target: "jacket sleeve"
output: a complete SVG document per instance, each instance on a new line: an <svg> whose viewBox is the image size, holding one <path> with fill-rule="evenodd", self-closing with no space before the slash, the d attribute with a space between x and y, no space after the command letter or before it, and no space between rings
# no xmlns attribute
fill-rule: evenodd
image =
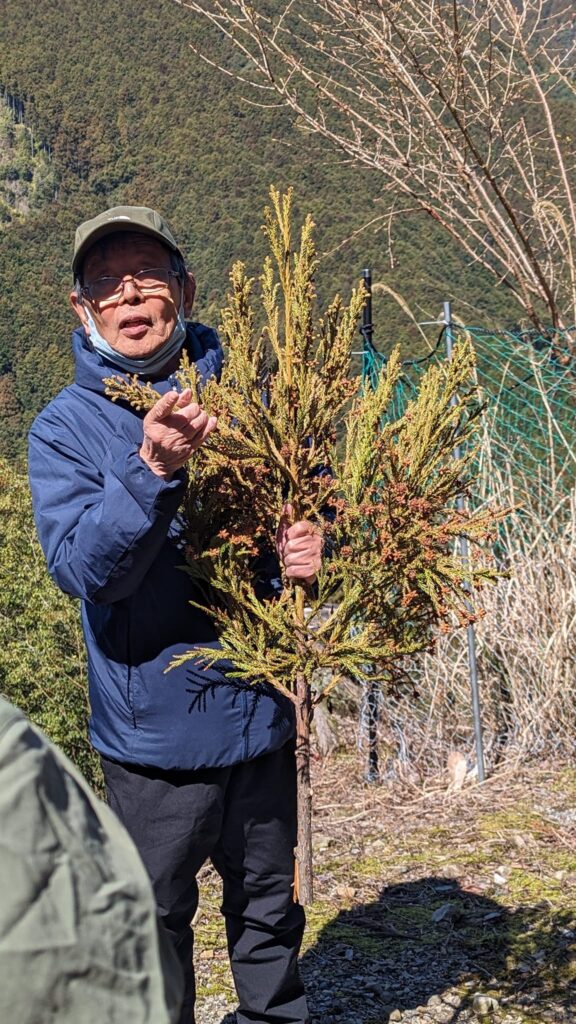
<svg viewBox="0 0 576 1024"><path fill-rule="evenodd" d="M169 483L155 475L140 458L137 445L127 442L125 451L102 472L65 426L44 421L40 417L33 426L29 441L29 469L36 525L51 575L61 589L71 595L97 603L111 603L125 598L136 590L162 547L183 495L186 476L182 469Z"/></svg>

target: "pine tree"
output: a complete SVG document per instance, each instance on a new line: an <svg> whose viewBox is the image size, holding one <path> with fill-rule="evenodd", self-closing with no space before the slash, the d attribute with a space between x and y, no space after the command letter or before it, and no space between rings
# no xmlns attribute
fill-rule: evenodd
<svg viewBox="0 0 576 1024"><path fill-rule="evenodd" d="M474 451L472 441L480 411L472 383L473 351L467 342L457 345L451 363L430 366L402 417L392 416L392 400L403 368L396 350L375 385L361 388L351 376L350 355L364 296L360 287L345 306L339 295L316 321L314 279L317 262L310 216L302 224L298 249L292 250L291 196L272 189L263 227L271 250L258 281L248 277L241 262L232 267L229 304L223 311L222 333L228 357L221 382L209 381L200 395L194 366L185 361L179 371L181 387L191 387L208 411L219 416L218 428L193 456L184 515L188 569L202 584L205 604L218 625L220 650L196 648L176 659L175 665L200 655L209 665L225 657L237 678L270 684L291 700L295 707L299 822L295 895L303 904L312 900L310 751L309 730L314 707L346 676L360 677L370 664L371 678L389 686L400 670L403 657L432 645L436 629L447 631L471 620L470 590L496 577L480 549L501 513L486 509L469 514L458 509L455 500L469 488ZM281 595L261 597L254 579L261 559L274 550L278 522L287 509L294 520L311 520L325 537L325 560L314 586L284 579ZM158 399L154 389L133 379L115 378L108 382L108 394L146 410ZM458 553L457 538L464 533L474 545L475 556L465 565ZM465 455L454 459L456 444Z"/></svg>

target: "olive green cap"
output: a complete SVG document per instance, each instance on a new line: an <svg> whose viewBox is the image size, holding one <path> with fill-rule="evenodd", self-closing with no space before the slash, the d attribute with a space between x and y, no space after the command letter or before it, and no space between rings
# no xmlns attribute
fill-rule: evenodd
<svg viewBox="0 0 576 1024"><path fill-rule="evenodd" d="M76 278L78 270L87 251L96 242L105 235L123 231L147 234L157 239L183 258L182 254L165 220L155 211L147 207L133 206L117 206L103 212L95 217L80 224L76 231L72 267L74 278Z"/></svg>

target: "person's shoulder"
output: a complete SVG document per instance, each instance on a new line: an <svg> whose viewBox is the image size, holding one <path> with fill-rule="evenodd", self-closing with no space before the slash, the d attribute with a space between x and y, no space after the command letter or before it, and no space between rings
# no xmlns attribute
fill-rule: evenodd
<svg viewBox="0 0 576 1024"><path fill-rule="evenodd" d="M193 339L195 339L204 353L210 350L222 351L222 345L217 330L200 322L193 321L188 323L188 327Z"/></svg>
<svg viewBox="0 0 576 1024"><path fill-rule="evenodd" d="M63 388L36 416L30 429L30 437L43 432L48 428L60 424L65 425L68 421L75 405L79 401L78 386L72 383Z"/></svg>
<svg viewBox="0 0 576 1024"><path fill-rule="evenodd" d="M206 379L212 376L220 377L223 363L223 349L217 330L199 322L188 322L188 334L190 353L202 377Z"/></svg>
<svg viewBox="0 0 576 1024"><path fill-rule="evenodd" d="M52 398L36 416L31 426L30 435L33 436L38 430L42 431L59 422L65 422L70 417L75 402L79 400L80 389L77 380L77 374L78 364L82 357L83 341L84 336L82 329L77 328L72 332L71 345L76 368L74 379Z"/></svg>

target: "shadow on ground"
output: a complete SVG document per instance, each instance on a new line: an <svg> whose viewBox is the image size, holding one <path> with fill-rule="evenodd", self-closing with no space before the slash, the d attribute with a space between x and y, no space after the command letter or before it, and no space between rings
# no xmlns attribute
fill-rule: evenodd
<svg viewBox="0 0 576 1024"><path fill-rule="evenodd" d="M501 1013L522 1011L524 1020L566 1022L576 1021L570 993L575 977L573 958L576 939L576 908L556 912L547 904L511 910L488 897L462 889L458 882L436 876L383 888L377 901L342 911L323 928L315 945L303 956L302 971L308 991L313 1020L328 1024L382 1024L402 1017L454 1024L469 1017L475 992L497 997Z"/></svg>

